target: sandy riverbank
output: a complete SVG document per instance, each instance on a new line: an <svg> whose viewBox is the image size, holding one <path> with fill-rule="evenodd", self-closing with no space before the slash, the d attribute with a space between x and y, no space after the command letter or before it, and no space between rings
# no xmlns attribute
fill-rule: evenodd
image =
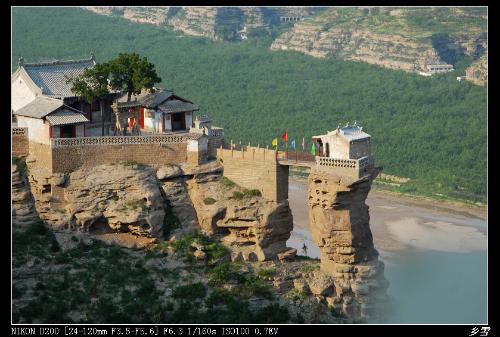
<svg viewBox="0 0 500 337"><path fill-rule="evenodd" d="M435 210L448 211L458 214L475 217L485 220L487 219L487 206L481 206L469 204L464 202L447 200L437 200L423 196L403 194L381 189L372 188L369 195L369 198L383 197L390 198L403 202L413 204L413 205ZM307 178L295 176L290 176L289 178L290 184L307 184Z"/></svg>
<svg viewBox="0 0 500 337"><path fill-rule="evenodd" d="M412 248L422 250L432 250L450 252L466 252L478 250L486 250L487 242L486 208L459 205L409 197L383 192L371 191L366 202L370 208L370 223L375 245L384 260L388 260L397 255L397 251ZM291 179L289 187L289 200L294 219L294 230L288 244L296 248L301 248L304 242L308 247L308 255L312 257L319 257L319 250L312 241L309 230L308 208L307 201L307 185L305 181Z"/></svg>

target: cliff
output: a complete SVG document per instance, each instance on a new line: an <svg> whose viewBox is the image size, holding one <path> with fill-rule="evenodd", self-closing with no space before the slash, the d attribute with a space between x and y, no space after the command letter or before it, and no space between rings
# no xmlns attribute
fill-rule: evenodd
<svg viewBox="0 0 500 337"><path fill-rule="evenodd" d="M258 194L252 194L231 182L231 186L224 185L222 166L216 162L200 165L165 166L156 171L151 168L131 162L124 162L113 165L100 165L90 169L81 169L68 174L53 174L38 165L30 156L27 161L29 169L28 176L39 216L56 230L69 230L99 234L105 237L126 238L125 245L129 242L130 236L118 235L126 233L143 237L142 242L151 243L173 236L179 237L198 231L210 236L216 236L232 251L232 259L257 260L261 261L276 258L278 254L287 250L286 244L293 226L291 211L286 200L279 203L267 200ZM176 218L177 224L165 224L169 211Z"/></svg>
<svg viewBox="0 0 500 337"><path fill-rule="evenodd" d="M263 309L272 312L263 322L297 322L328 323L378 321L385 313L387 281L383 278L383 264L378 260L369 228L368 208L364 202L377 171L359 181L349 182L312 170L310 187L311 231L321 250L321 261L296 256L296 250L285 246L294 225L287 199L277 202L263 198L259 191L243 188L223 176L224 169L219 160L200 165L185 164L164 166L157 170L130 161L78 170L65 174L51 174L39 166L32 156L26 159L29 184L13 165L14 225L17 231L14 277L19 287L16 299L16 322L28 322L33 316L40 322L68 322L68 317L77 322L116 322L125 318L149 323L157 305L158 322L218 322L225 323L258 321ZM129 270L145 265L138 274L147 276L149 298L139 286L135 297L145 301L144 316L130 317L119 309L112 311L120 314L103 319L93 305L84 301L55 316L45 316L49 309L29 311L39 306L39 296L34 294L33 284L41 284L39 290L47 289L47 296L75 301L74 297L47 285L68 282L77 285L85 296L118 307L129 306L126 293L108 298L97 290L90 280L82 283L81 275L102 281L99 287L109 292L135 290L136 277ZM230 317L223 313L213 318L214 302L221 301L222 295L229 311L234 310L234 302L243 310ZM186 309L185 300L198 301L196 306ZM65 303L51 303L51 308L63 308ZM165 301L171 301L171 309L162 308ZM192 290L197 294L195 298L190 298ZM86 263L95 266L87 270ZM33 242L29 250L26 242Z"/></svg>

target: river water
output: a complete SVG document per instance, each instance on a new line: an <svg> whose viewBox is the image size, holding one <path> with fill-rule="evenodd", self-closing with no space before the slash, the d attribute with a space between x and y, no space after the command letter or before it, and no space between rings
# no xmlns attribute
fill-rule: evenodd
<svg viewBox="0 0 500 337"><path fill-rule="evenodd" d="M385 276L390 283L388 293L394 301L393 311L386 323L459 324L487 324L487 221L483 217L455 209L447 209L431 202L421 202L371 191L367 200L370 210L370 226L373 234L375 246L380 254L380 258L385 264ZM303 182L290 181L289 190L289 200L294 220L294 229L287 245L298 249L298 254L303 254L302 247L305 242L307 248L307 255L311 257L319 257L319 249L312 240L309 228L307 197L307 184Z"/></svg>

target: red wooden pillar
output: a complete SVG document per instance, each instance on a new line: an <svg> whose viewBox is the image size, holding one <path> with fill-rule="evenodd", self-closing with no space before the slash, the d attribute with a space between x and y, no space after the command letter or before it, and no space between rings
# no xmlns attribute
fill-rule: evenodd
<svg viewBox="0 0 500 337"><path fill-rule="evenodd" d="M49 136L51 140L53 137L52 131L53 132L52 126L49 126Z"/></svg>

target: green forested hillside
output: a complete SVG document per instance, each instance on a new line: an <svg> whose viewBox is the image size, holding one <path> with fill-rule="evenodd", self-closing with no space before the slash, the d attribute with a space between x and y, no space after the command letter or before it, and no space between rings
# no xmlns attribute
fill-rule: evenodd
<svg viewBox="0 0 500 337"><path fill-rule="evenodd" d="M270 145L271 140L286 130L291 138L299 139L332 130L339 124L356 120L373 136L375 159L387 173L413 178L410 188L422 192L443 193L452 196L484 201L486 193L486 169L487 117L486 88L456 81L457 74L449 73L428 78L357 62L348 62L332 59L316 59L294 52L268 50L271 40L264 37L243 43L215 42L201 38L188 37L163 27L136 24L119 18L101 16L75 8L13 8L12 70L15 70L18 57L22 55L27 62L56 58L66 59L87 57L92 50L98 61L106 61L121 52L138 52L154 63L163 81L160 85L192 100L200 106L201 112L210 114L217 125L225 127L226 138L238 142Z"/></svg>

